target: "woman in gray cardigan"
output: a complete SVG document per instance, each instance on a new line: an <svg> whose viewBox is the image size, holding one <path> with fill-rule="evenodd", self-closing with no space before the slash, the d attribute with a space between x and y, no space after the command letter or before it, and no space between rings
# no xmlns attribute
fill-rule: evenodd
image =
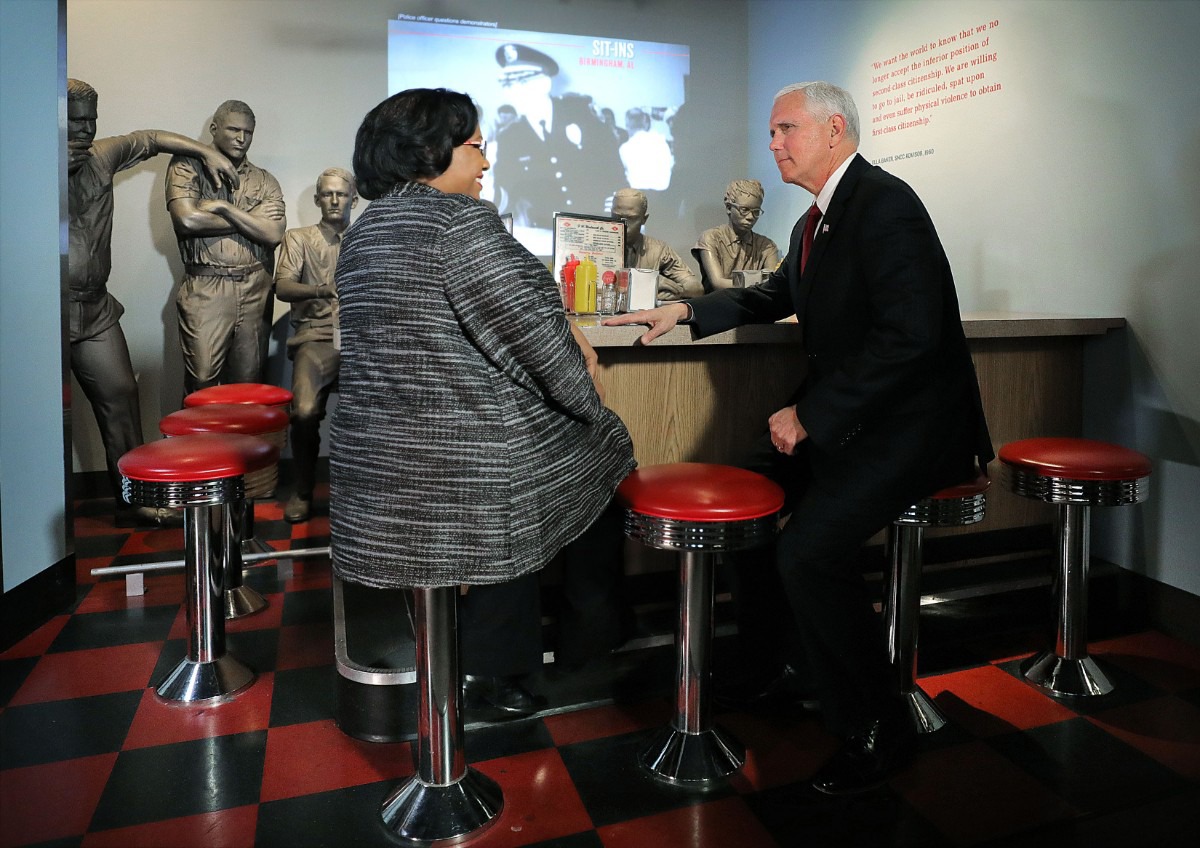
<svg viewBox="0 0 1200 848"><path fill-rule="evenodd" d="M465 95L441 89L412 89L392 96L369 112L357 134L353 161L361 195L374 201L345 234L336 276L341 340L340 396L331 429L331 540L334 572L344 580L384 588L469 585L461 607L463 664L469 706L475 681L490 704L520 715L537 708L519 678L542 665L538 571L562 548L583 534L606 509L617 485L635 465L629 433L615 414L603 406L593 381L596 354L566 320L553 278L544 266L509 234L494 212L478 200L487 162L475 104Z"/></svg>

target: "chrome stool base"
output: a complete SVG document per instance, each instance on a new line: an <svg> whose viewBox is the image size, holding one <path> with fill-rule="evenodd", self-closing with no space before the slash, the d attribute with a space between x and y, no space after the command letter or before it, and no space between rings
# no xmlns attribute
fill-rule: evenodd
<svg viewBox="0 0 1200 848"><path fill-rule="evenodd" d="M495 782L473 768L468 768L461 779L449 785L433 785L422 782L416 774L402 784L384 803L382 810L383 823L391 835L414 845L453 844L474 837L496 821L503 807L503 794Z"/></svg>
<svg viewBox="0 0 1200 848"><path fill-rule="evenodd" d="M1028 660L1022 669L1025 680L1048 694L1059 696L1099 696L1113 691L1114 685L1091 656L1073 659L1062 657L1051 651L1047 651Z"/></svg>
<svg viewBox="0 0 1200 848"><path fill-rule="evenodd" d="M659 730L651 744L644 749L639 758L640 765L662 781L694 788L721 787L725 785L721 781L741 768L745 761L745 748L738 740L718 726L696 733L687 733L670 726Z"/></svg>
<svg viewBox="0 0 1200 848"><path fill-rule="evenodd" d="M259 592L244 585L240 585L229 589L224 592L224 616L227 621L247 616L259 612L267 607L268 603Z"/></svg>
<svg viewBox="0 0 1200 848"><path fill-rule="evenodd" d="M155 691L160 698L174 702L191 703L204 701L229 699L255 681L256 673L228 653L214 660L203 663L184 658L158 685Z"/></svg>
<svg viewBox="0 0 1200 848"><path fill-rule="evenodd" d="M934 702L921 688L916 688L912 691L902 694L908 713L917 732L922 734L936 732L947 724L947 719Z"/></svg>

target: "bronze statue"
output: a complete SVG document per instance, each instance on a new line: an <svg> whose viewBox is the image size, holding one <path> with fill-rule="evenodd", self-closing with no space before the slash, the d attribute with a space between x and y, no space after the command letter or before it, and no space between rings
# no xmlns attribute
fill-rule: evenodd
<svg viewBox="0 0 1200 848"><path fill-rule="evenodd" d="M224 382L260 382L269 321L263 319L270 303L274 250L285 234L285 204L278 182L269 172L252 164L247 157L255 130L255 117L248 104L230 99L217 108L210 126L214 146L234 163L241 182L235 187L211 184L203 179L192 157L176 155L168 168L165 190L167 205L177 237L185 272L177 297L180 339L185 367L185 387L187 392Z"/></svg>
<svg viewBox="0 0 1200 848"><path fill-rule="evenodd" d="M615 192L612 205L612 216L625 219L626 227L625 258L626 267L656 270L659 274L657 298L661 301L676 301L703 294L703 287L675 250L666 243L644 234L643 227L649 216L647 196L641 191L629 188L623 188Z"/></svg>
<svg viewBox="0 0 1200 848"><path fill-rule="evenodd" d="M778 247L771 239L753 232L754 225L761 215L764 193L761 183L756 180L734 180L728 185L724 198L725 207L728 214L728 224L707 230L701 234L691 253L701 268L701 280L706 291L733 287L732 272L740 270L761 270L770 273L779 263Z"/></svg>
<svg viewBox="0 0 1200 848"><path fill-rule="evenodd" d="M275 291L279 299L291 304L290 317L293 333L286 346L293 363L290 446L292 450L295 478L293 493L284 508L284 519L290 523L304 522L310 518L320 442L320 423L325 415L329 395L338 377L340 358L336 337L337 303L334 273L340 252L342 236L349 223L351 211L359 200L354 175L343 168L328 168L317 179L314 200L322 215L319 224L286 231L275 275Z"/></svg>
<svg viewBox="0 0 1200 848"><path fill-rule="evenodd" d="M116 463L122 455L143 442L138 388L126 341L119 320L125 309L107 289L111 268L111 243L114 205L113 175L162 152L193 157L201 162L204 174L196 177L212 186L236 189L240 180L232 162L218 150L177 134L159 130L140 130L123 135L96 139L98 93L86 82L69 78L67 85L69 227L68 306L71 368L94 412L104 448L108 475L116 497L119 522L172 523L178 518L173 510L127 505L120 495L120 476Z"/></svg>

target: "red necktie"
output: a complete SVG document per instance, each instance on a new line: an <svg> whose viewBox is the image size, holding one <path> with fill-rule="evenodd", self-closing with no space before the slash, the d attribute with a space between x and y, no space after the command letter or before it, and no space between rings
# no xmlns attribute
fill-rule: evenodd
<svg viewBox="0 0 1200 848"><path fill-rule="evenodd" d="M802 238L801 265L801 273L803 273L806 264L811 250L818 222L822 213L814 201L808 213Z"/></svg>

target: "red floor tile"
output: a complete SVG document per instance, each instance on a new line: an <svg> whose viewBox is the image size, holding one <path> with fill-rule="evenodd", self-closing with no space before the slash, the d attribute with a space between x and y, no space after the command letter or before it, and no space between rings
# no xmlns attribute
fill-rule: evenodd
<svg viewBox="0 0 1200 848"><path fill-rule="evenodd" d="M277 500L260 500L255 502L254 507L254 517L256 521L278 521L283 520L283 504Z"/></svg>
<svg viewBox="0 0 1200 848"><path fill-rule="evenodd" d="M82 841L83 848L208 848L250 848L254 845L258 814L258 805L248 805L197 815L165 820L147 824L90 833Z"/></svg>
<svg viewBox="0 0 1200 848"><path fill-rule="evenodd" d="M122 546L119 555L124 556L144 556L176 553L181 560L183 556L184 540L182 527L133 532Z"/></svg>
<svg viewBox="0 0 1200 848"><path fill-rule="evenodd" d="M1200 649L1157 632L1146 632L1115 639L1092 643L1089 651L1103 662L1111 663L1127 670L1164 691L1175 692L1189 689L1200 688Z"/></svg>
<svg viewBox="0 0 1200 848"><path fill-rule="evenodd" d="M331 568L328 559L316 559L292 560L293 576L285 582L285 591L300 591L314 589L326 589L332 587Z"/></svg>
<svg viewBox="0 0 1200 848"><path fill-rule="evenodd" d="M77 613L88 613L141 608L162 605L177 605L182 603L185 591L183 571L176 573L146 575L144 582L145 594L127 596L124 578L106 579L95 584L77 608Z"/></svg>
<svg viewBox="0 0 1200 848"><path fill-rule="evenodd" d="M975 741L921 754L912 766L891 781L891 787L955 844L966 845L1006 836L1047 823L1076 817L1077 811L1034 778L983 742Z"/></svg>
<svg viewBox="0 0 1200 848"><path fill-rule="evenodd" d="M499 818L474 846L478 848L511 848L550 840L592 829L592 822L556 749L544 749L523 754L486 761L475 766L480 772L496 781L503 792L505 803Z"/></svg>
<svg viewBox="0 0 1200 848"><path fill-rule="evenodd" d="M244 732L266 729L269 725L274 679L272 672L260 675L250 687L229 702L213 705L170 704L161 700L151 688L144 692L123 745L123 750L202 739Z"/></svg>
<svg viewBox="0 0 1200 848"><path fill-rule="evenodd" d="M0 771L0 843L4 846L16 846L80 836L85 833L118 755L113 753Z"/></svg>
<svg viewBox="0 0 1200 848"><path fill-rule="evenodd" d="M1073 718L1077 715L1068 708L1054 701L1001 669L990 664L949 674L921 678L919 684L951 721L979 738L1014 729L1024 730Z"/></svg>
<svg viewBox="0 0 1200 848"><path fill-rule="evenodd" d="M1140 750L1190 780L1200 781L1200 708L1177 697L1167 696L1105 711L1088 717L1092 723Z"/></svg>
<svg viewBox="0 0 1200 848"><path fill-rule="evenodd" d="M7 660L36 657L42 655L53 642L70 619L70 615L62 615L53 617L25 638L16 643L0 654L0 659Z"/></svg>
<svg viewBox="0 0 1200 848"><path fill-rule="evenodd" d="M162 642L152 642L106 648L91 649L48 654L41 658L10 702L12 706L142 689L149 685L150 679L162 648Z"/></svg>
<svg viewBox="0 0 1200 848"><path fill-rule="evenodd" d="M332 622L285 626L280 627L275 669L282 670L330 664L334 661L333 634Z"/></svg>
<svg viewBox="0 0 1200 848"><path fill-rule="evenodd" d="M333 721L319 721L270 729L268 733L262 782L261 801L266 802L409 776L414 770L411 743L370 743L355 739L341 732Z"/></svg>
<svg viewBox="0 0 1200 848"><path fill-rule="evenodd" d="M740 798L734 797L687 807L603 827L597 831L605 848L647 848L651 846L701 848L777 848L778 844Z"/></svg>
<svg viewBox="0 0 1200 848"><path fill-rule="evenodd" d="M106 514L87 516L76 516L73 523L74 535L78 537L108 536L132 532L131 528L115 528L114 515Z"/></svg>
<svg viewBox="0 0 1200 848"><path fill-rule="evenodd" d="M655 701L630 705L613 705L544 717L543 721L556 745L568 745L593 739L647 729L667 724L672 716L673 708L665 701Z"/></svg>

